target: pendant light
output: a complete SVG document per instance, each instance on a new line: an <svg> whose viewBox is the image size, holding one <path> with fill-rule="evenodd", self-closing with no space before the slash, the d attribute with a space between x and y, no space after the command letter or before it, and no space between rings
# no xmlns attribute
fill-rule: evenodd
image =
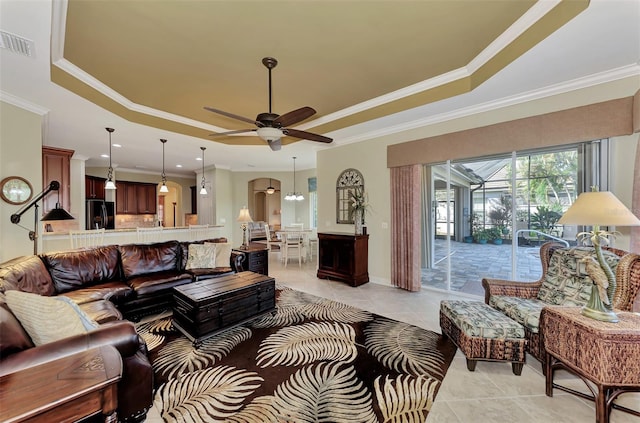
<svg viewBox="0 0 640 423"><path fill-rule="evenodd" d="M290 201L300 201L304 200L304 196L300 193L296 192L295 185L295 180L296 172L295 163L296 157L293 157L294 165L293 180L294 184L294 188L293 192L288 193L284 198L285 200Z"/></svg>
<svg viewBox="0 0 640 423"><path fill-rule="evenodd" d="M112 156L112 148L111 135L115 129L106 127L106 130L109 134L109 165L107 177L107 181L105 183L105 190L115 190L116 186L113 180Z"/></svg>
<svg viewBox="0 0 640 423"><path fill-rule="evenodd" d="M270 177L270 181L269 185L266 190L266 193L270 195L275 193L275 189L272 185L272 181Z"/></svg>
<svg viewBox="0 0 640 423"><path fill-rule="evenodd" d="M164 193L168 193L169 191L167 186L166 185L165 164L165 143L168 141L165 139L160 139L160 140L162 144L162 172L161 176L162 180L162 184L159 190L159 192Z"/></svg>
<svg viewBox="0 0 640 423"><path fill-rule="evenodd" d="M207 193L207 191L205 187L205 183L204 166L205 159L204 158L204 153L206 149L206 147L200 147L200 148L202 151L202 174L201 189L199 193L202 195L206 195Z"/></svg>

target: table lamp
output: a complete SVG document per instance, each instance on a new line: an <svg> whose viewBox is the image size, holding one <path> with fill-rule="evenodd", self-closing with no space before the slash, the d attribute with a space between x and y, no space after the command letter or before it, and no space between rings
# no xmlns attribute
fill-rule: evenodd
<svg viewBox="0 0 640 423"><path fill-rule="evenodd" d="M591 318L607 322L618 322L618 317L613 311L613 301L616 289L616 277L604 258L601 247L602 243L609 243L609 236L615 237L616 233L600 229L601 226L640 226L640 220L618 199L611 192L605 191L600 192L597 187L592 187L592 191L582 193L560 219L558 223L562 224L592 226L593 230L577 234L578 239L584 242L591 241L595 251L597 261L602 271L588 272L593 279L594 285L588 302L582 309L581 314ZM599 286L603 291L606 285L606 296L601 297L599 293Z"/></svg>
<svg viewBox="0 0 640 423"><path fill-rule="evenodd" d="M240 211L237 221L241 223L241 227L243 231L243 242L241 247L239 248L247 250L248 246L246 240L246 235L247 223L249 222L253 222L248 209L245 205Z"/></svg>

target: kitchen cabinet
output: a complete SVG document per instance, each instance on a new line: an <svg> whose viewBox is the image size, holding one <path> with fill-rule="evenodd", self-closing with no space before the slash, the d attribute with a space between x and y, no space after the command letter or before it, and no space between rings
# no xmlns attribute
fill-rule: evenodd
<svg viewBox="0 0 640 423"><path fill-rule="evenodd" d="M86 175L85 178L85 195L86 199L105 199L105 185L106 179L98 177Z"/></svg>
<svg viewBox="0 0 640 423"><path fill-rule="evenodd" d="M75 151L65 149L42 146L42 156L43 190L54 180L60 182L60 187L58 192L53 192L46 196L43 200L42 214L46 214L49 211L55 208L56 203L59 202L61 207L66 210L70 210L70 160Z"/></svg>
<svg viewBox="0 0 640 423"><path fill-rule="evenodd" d="M321 279L332 279L346 282L350 285L355 287L363 284L369 282L368 267L368 235L358 235L342 233L318 233L318 266L317 277Z"/></svg>
<svg viewBox="0 0 640 423"><path fill-rule="evenodd" d="M137 201L137 214L156 214L157 205L156 194L156 184L143 184L141 183L136 185Z"/></svg>
<svg viewBox="0 0 640 423"><path fill-rule="evenodd" d="M116 214L138 214L137 209L137 198L136 185L132 183L124 181L116 181Z"/></svg>
<svg viewBox="0 0 640 423"><path fill-rule="evenodd" d="M156 184L150 183L144 183L124 181L116 181L116 214L156 214L157 210L156 200Z"/></svg>

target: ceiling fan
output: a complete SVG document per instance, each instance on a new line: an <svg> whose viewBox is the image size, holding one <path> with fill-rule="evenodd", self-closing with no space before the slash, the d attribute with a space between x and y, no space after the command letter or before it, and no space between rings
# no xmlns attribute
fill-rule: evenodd
<svg viewBox="0 0 640 423"><path fill-rule="evenodd" d="M332 143L332 139L321 135L295 129L289 128L288 127L304 120L317 113L313 108L306 106L289 112L282 115L272 113L272 86L271 71L278 63L276 59L271 57L266 57L262 59L263 65L268 69L269 81L269 112L261 113L254 120L241 116L210 107L204 107L204 109L221 115L256 125L257 128L237 130L213 134L210 136L222 136L243 133L253 131L257 132L258 136L267 142L273 151L281 150L281 140L282 136L287 136L319 142L328 143Z"/></svg>

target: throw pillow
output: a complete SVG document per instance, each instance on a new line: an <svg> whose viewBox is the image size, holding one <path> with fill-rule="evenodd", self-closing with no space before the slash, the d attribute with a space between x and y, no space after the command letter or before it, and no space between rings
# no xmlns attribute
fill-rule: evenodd
<svg viewBox="0 0 640 423"><path fill-rule="evenodd" d="M49 297L15 290L9 290L5 292L7 306L17 318L36 346L41 345L71 336L81 334L98 326L74 303L70 299L60 296Z"/></svg>
<svg viewBox="0 0 640 423"><path fill-rule="evenodd" d="M208 244L190 244L188 251L188 260L186 265L186 269L214 268L216 261L216 253L214 244Z"/></svg>
<svg viewBox="0 0 640 423"><path fill-rule="evenodd" d="M215 247L215 267L230 267L230 262L231 252L232 248L231 243L212 243Z"/></svg>

